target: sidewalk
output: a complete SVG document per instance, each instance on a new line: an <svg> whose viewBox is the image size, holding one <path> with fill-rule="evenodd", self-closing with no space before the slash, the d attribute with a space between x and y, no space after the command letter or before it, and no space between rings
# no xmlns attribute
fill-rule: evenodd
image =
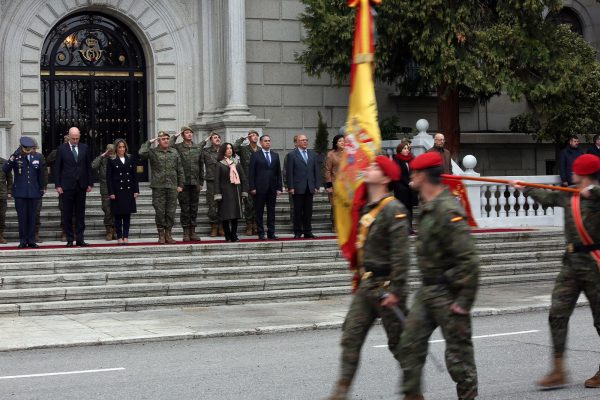
<svg viewBox="0 0 600 400"><path fill-rule="evenodd" d="M171 309L132 312L18 317L0 317L0 351L23 350L28 349L130 343L157 341L252 335L321 329L332 329L341 327L350 300L349 296L318 301L239 305L211 307ZM485 287L480 290L473 313L475 317L512 313L544 310L549 308L553 283L530 283L524 284ZM587 300L582 296L578 305L587 305Z"/></svg>

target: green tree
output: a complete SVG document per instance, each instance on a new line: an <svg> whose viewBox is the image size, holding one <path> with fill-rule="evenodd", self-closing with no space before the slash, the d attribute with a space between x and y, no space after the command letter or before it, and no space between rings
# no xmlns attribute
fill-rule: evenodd
<svg viewBox="0 0 600 400"><path fill-rule="evenodd" d="M327 127L327 122L324 120L320 111L318 111L318 124L316 132L316 137L314 147L315 151L320 154L326 154L328 149L329 133Z"/></svg>
<svg viewBox="0 0 600 400"><path fill-rule="evenodd" d="M505 90L515 100L533 91L541 84L553 85L536 73L551 69L556 61L548 55L566 50L559 43L551 41L552 33L565 32L543 16L545 11L556 12L563 6L561 0L476 0L470 1L448 0L386 0L377 8L376 29L376 80L394 85L403 93L415 93L436 92L438 96L438 127L446 135L448 147L455 156L458 152L460 140L459 103L460 96L475 96L483 101ZM307 7L301 19L306 31L305 50L296 58L310 75L330 74L339 84L345 82L349 73L352 43L354 10L348 8L345 0L302 0ZM567 68L561 68L564 73L573 73ZM524 69L514 69L516 65L524 65Z"/></svg>

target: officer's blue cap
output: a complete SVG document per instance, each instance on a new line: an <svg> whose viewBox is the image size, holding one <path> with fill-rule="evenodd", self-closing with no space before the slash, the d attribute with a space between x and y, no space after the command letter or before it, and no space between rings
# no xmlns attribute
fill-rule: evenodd
<svg viewBox="0 0 600 400"><path fill-rule="evenodd" d="M23 136L20 139L20 145L24 147L34 147L36 144L34 140L31 137Z"/></svg>

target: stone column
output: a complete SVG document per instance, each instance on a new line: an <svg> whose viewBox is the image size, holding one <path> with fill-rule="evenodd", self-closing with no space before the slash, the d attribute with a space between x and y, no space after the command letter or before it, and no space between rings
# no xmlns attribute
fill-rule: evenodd
<svg viewBox="0 0 600 400"><path fill-rule="evenodd" d="M8 155L12 153L12 150L8 148L9 144L9 138L10 130L13 125L10 119L4 118L0 118L0 156L4 158L8 158Z"/></svg>
<svg viewBox="0 0 600 400"><path fill-rule="evenodd" d="M226 66L227 104L225 108L225 117L242 116L249 116L247 101L246 57L245 12L245 4L244 0L228 0L226 10L226 50L225 54Z"/></svg>

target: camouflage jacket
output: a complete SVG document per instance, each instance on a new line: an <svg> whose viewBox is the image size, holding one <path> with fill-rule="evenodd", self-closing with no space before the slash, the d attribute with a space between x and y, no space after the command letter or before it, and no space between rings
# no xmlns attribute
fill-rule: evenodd
<svg viewBox="0 0 600 400"><path fill-rule="evenodd" d="M180 156L178 152L174 149L170 148L165 151L161 150L156 147L151 147L150 141L146 141L141 147L139 153L140 158L145 159L149 159L151 169L150 188L175 188L183 186L184 178L184 173Z"/></svg>
<svg viewBox="0 0 600 400"><path fill-rule="evenodd" d="M369 228L368 234L363 247L362 267L367 271L390 269L389 277L384 277L379 280L389 281L390 285L388 290L399 298L403 305L407 296L406 283L410 265L409 252L407 217L407 210L398 200L394 199L382 208ZM367 214L381 202L379 201L370 203L364 206L361 211L361 216ZM384 197L391 197L392 193Z"/></svg>
<svg viewBox="0 0 600 400"><path fill-rule="evenodd" d="M479 260L464 210L456 200L447 191L443 191L435 198L423 204L419 225L419 233L416 242L417 265L425 281L432 279L444 279L446 283L431 285L424 285L423 290L432 292L432 296L439 296L439 285L447 285L453 298L453 301L466 310L470 310L474 302L478 286L479 270Z"/></svg>
<svg viewBox="0 0 600 400"><path fill-rule="evenodd" d="M564 231L566 242L576 245L582 245L584 244L577 230L571 210L571 198L573 194L568 192L531 188L525 188L523 192L526 196L530 196L545 207L562 207L565 209L564 214ZM596 185L591 190L592 196L588 199L582 196L580 204L583 223L585 228L595 243L600 243L600 186ZM595 263L589 253L574 253L568 255L572 260L588 265L593 265L595 269Z"/></svg>
<svg viewBox="0 0 600 400"><path fill-rule="evenodd" d="M192 146L188 146L183 142L175 143L177 137L174 135L170 138L171 147L177 150L181 158L184 174L184 185L197 185L202 186L204 182L204 175L203 146L192 144Z"/></svg>
<svg viewBox="0 0 600 400"><path fill-rule="evenodd" d="M256 151L251 149L250 145L246 145L242 146L242 144L246 137L244 137L237 140L233 145L233 147L238 156L240 160L241 165L246 175L249 176L249 168L251 156L257 151L262 148L257 145Z"/></svg>
<svg viewBox="0 0 600 400"><path fill-rule="evenodd" d="M106 172L107 166L107 158L100 155L93 160L91 164L92 169L94 169L98 175L99 182L100 186L100 195L108 195L107 180Z"/></svg>
<svg viewBox="0 0 600 400"><path fill-rule="evenodd" d="M215 150L212 145L209 147L205 147L207 142L207 138L198 145L203 149L204 173L204 179L207 181L215 181L215 174L218 154L218 150Z"/></svg>
<svg viewBox="0 0 600 400"><path fill-rule="evenodd" d="M6 200L8 196L12 191L13 181L13 177L11 172L5 174L2 167L6 161L5 159L0 157L0 200Z"/></svg>

